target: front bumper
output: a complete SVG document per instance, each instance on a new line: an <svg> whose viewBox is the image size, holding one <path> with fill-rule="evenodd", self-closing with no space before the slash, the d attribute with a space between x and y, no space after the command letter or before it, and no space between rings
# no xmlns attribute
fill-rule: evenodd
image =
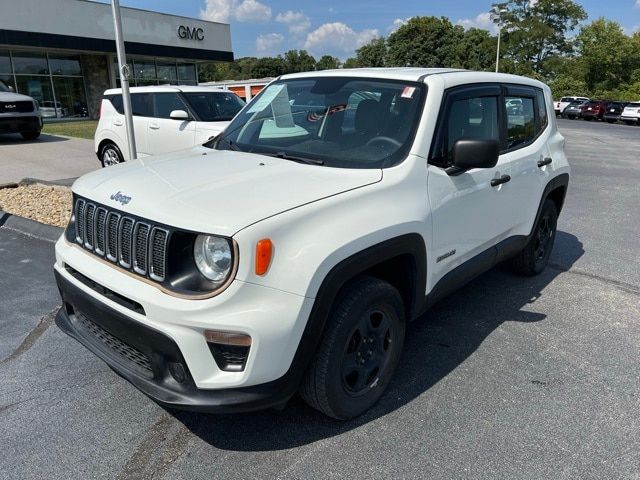
<svg viewBox="0 0 640 480"><path fill-rule="evenodd" d="M75 339L104 361L116 372L158 403L168 407L194 411L226 413L256 410L284 404L297 390L299 375L288 374L274 381L248 387L226 388L213 390L199 389L196 385L183 355L177 345L171 338L160 331L140 323L88 295L56 270L55 275L63 303L56 317L56 324L66 333Z"/></svg>
<svg viewBox="0 0 640 480"><path fill-rule="evenodd" d="M0 116L0 132L7 133L14 133L25 132L40 131L42 128L42 116L32 115L30 116Z"/></svg>

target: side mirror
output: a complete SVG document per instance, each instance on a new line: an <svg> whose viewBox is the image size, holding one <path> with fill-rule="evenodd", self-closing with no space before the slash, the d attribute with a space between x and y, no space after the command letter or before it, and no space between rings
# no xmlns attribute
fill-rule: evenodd
<svg viewBox="0 0 640 480"><path fill-rule="evenodd" d="M170 114L170 118L176 120L190 120L190 116L189 115L186 111L182 110L172 110Z"/></svg>
<svg viewBox="0 0 640 480"><path fill-rule="evenodd" d="M493 168L497 163L499 155L499 141L491 139L461 139L454 144L453 151L453 165L461 169L486 168Z"/></svg>

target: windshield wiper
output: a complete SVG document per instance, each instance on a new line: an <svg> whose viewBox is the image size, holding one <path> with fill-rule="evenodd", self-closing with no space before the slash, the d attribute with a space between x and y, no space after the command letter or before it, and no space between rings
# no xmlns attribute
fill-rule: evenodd
<svg viewBox="0 0 640 480"><path fill-rule="evenodd" d="M218 143L223 142L227 144L231 150L236 151L243 151L236 143L230 140L225 137L221 136L222 137L215 137L211 140L207 142L208 143L204 145L210 148L213 148L213 144L217 142Z"/></svg>
<svg viewBox="0 0 640 480"><path fill-rule="evenodd" d="M278 152L274 153L261 153L259 154L264 155L283 159L311 165L324 165L325 163L323 160L303 157L286 154L285 152Z"/></svg>

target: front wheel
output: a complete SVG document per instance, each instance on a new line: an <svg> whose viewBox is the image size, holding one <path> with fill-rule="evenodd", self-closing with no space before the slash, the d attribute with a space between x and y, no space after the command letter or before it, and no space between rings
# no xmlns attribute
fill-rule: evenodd
<svg viewBox="0 0 640 480"><path fill-rule="evenodd" d="M333 418L346 420L360 415L376 403L388 385L400 359L405 333L405 318L403 302L397 290L388 283L373 277L360 277L342 289L333 306L322 341L301 388L300 394L310 406Z"/></svg>
<svg viewBox="0 0 640 480"><path fill-rule="evenodd" d="M516 272L528 276L532 276L540 274L547 266L553 246L556 234L558 213L555 203L551 200L547 199L544 203L540 216L534 228L532 235L524 249L511 261Z"/></svg>
<svg viewBox="0 0 640 480"><path fill-rule="evenodd" d="M113 166L124 161L122 154L119 149L115 144L111 143L107 143L101 148L100 153L100 160L103 167Z"/></svg>
<svg viewBox="0 0 640 480"><path fill-rule="evenodd" d="M21 132L21 136L22 136L24 140L33 140L37 139L40 135L40 130L35 130L37 131L29 131Z"/></svg>

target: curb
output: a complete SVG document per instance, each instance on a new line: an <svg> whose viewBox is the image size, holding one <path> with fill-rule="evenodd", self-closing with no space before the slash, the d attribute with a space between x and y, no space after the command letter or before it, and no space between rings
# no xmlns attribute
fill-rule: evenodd
<svg viewBox="0 0 640 480"><path fill-rule="evenodd" d="M53 181L37 179L37 178L26 177L19 181L15 186L22 185L30 185L37 184L49 186L62 186L71 187L73 183L78 177L64 179L54 180Z"/></svg>
<svg viewBox="0 0 640 480"><path fill-rule="evenodd" d="M63 228L45 224L29 219L0 211L0 228L14 231L33 238L46 241L54 244L62 234L64 230Z"/></svg>

